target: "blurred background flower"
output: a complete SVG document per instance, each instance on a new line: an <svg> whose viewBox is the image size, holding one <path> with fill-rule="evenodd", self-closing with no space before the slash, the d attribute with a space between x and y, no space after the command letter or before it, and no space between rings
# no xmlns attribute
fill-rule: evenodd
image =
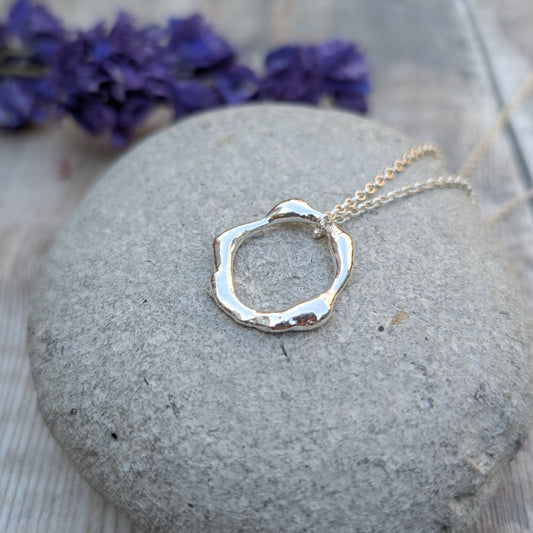
<svg viewBox="0 0 533 533"><path fill-rule="evenodd" d="M66 35L59 20L47 11L43 6L31 4L30 0L19 0L11 9L5 24L0 23L0 126L13 129L36 123L42 123L48 116L54 100L54 90L49 75L49 67L55 59L58 50L65 41Z"/></svg>
<svg viewBox="0 0 533 533"><path fill-rule="evenodd" d="M281 100L318 104L325 95L336 105L358 112L367 112L366 97L370 90L368 79L369 69L365 60L353 44L338 40L329 41L319 45L292 45L279 47L265 56L265 72L262 78L247 66L239 63L237 53L199 14L184 18L171 18L165 26L137 26L131 15L121 11L111 27L102 22L86 31L66 31L59 20L44 7L26 0L18 0L12 8L5 24L0 24L0 127L15 128L43 122L51 115L69 115L91 135L109 134L113 144L121 148L130 141L136 129L157 106L165 105L172 109L176 119L191 113L224 105L232 105L254 100Z"/></svg>
<svg viewBox="0 0 533 533"><path fill-rule="evenodd" d="M168 101L171 96L171 74L166 65L166 56L164 48L158 44L150 28L135 28L132 17L120 12L114 25L109 30L102 22L88 31L79 31L75 38L64 44L58 52L52 75L57 92L60 109L68 113L89 133L98 134L104 131L109 131L114 145L123 146L130 138L135 127L140 124L158 101Z"/></svg>

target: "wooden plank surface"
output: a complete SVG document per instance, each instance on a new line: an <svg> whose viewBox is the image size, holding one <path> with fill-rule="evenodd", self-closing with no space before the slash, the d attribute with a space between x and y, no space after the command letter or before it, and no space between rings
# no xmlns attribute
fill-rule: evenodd
<svg viewBox="0 0 533 533"><path fill-rule="evenodd" d="M492 86L495 98L500 105L509 100L519 84L533 68L533 34L530 28L533 21L533 3L519 0L465 0L465 6L473 26ZM472 533L522 533L533 531L533 430L509 467L493 499L474 527ZM516 213L497 227L498 233L513 260L520 283L533 308L533 264L531 257L533 242L532 222L529 218L530 213L524 210L521 214ZM509 133L512 142L513 158L518 164L520 171L519 191L533 187L533 102L531 97L520 110L512 116ZM482 167L486 173L495 155L491 156ZM492 195L496 197L499 191L498 184L494 182Z"/></svg>
<svg viewBox="0 0 533 533"><path fill-rule="evenodd" d="M161 21L171 14L182 15L195 10L205 13L255 67L260 67L262 54L274 43L318 40L337 35L357 41L368 55L373 69L372 118L410 134L416 140L434 140L444 148L451 171L457 170L476 140L485 132L502 101L507 100L533 64L533 5L527 0L451 0L447 2L366 0L358 2L333 0L279 0L273 3L266 0L166 0L146 2L135 0L124 5L143 20ZM38 410L24 346L29 293L53 236L86 191L119 155L102 141L88 138L67 122L60 126L40 128L27 133L0 137L0 532L68 531L123 532L135 530L128 520L96 494L76 472L43 423ZM513 119L512 129L500 137L473 178L479 192L482 212L490 214L502 201L530 186L533 166L533 108L530 104ZM471 533L521 532L533 531L533 439L529 438L509 468L493 501ZM511 256L525 294L533 305L533 220L529 208L516 213L497 230ZM68 0L47 1L71 25L85 26L101 18L109 18L121 4L116 0L83 2ZM60 170L66 160L73 170L66 179ZM0 10L5 10L9 2L0 0Z"/></svg>

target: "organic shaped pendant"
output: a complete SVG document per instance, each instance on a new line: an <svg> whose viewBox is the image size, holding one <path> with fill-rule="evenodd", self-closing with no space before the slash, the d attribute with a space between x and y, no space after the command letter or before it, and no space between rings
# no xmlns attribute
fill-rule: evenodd
<svg viewBox="0 0 533 533"><path fill-rule="evenodd" d="M213 244L216 270L212 278L213 295L218 305L239 323L268 332L281 332L289 330L307 330L322 325L329 316L337 296L349 277L353 263L353 245L351 237L335 224L329 224L324 228L336 268L334 281L328 290L314 297L282 311L270 312L257 311L243 304L235 294L233 278L233 265L234 255L240 244L252 234L270 224L285 222L307 222L317 226L324 215L313 209L304 200L292 199L280 203L267 214L266 218L230 229L216 237Z"/></svg>

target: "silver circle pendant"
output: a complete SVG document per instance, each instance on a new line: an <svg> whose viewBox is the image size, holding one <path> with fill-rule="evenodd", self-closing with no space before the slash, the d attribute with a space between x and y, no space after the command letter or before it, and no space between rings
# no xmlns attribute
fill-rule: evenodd
<svg viewBox="0 0 533 533"><path fill-rule="evenodd" d="M213 244L216 270L212 278L213 295L218 305L238 323L268 332L282 332L292 330L308 330L322 325L330 315L336 298L348 280L353 264L353 243L350 236L334 223L325 227L330 249L335 265L335 276L331 287L326 291L314 297L282 311L270 312L263 312L252 309L241 302L235 293L233 277L233 262L235 252L245 239L270 224L285 222L308 222L317 226L323 215L304 201L297 199L291 199L280 203L269 212L263 219L229 229L216 237Z"/></svg>

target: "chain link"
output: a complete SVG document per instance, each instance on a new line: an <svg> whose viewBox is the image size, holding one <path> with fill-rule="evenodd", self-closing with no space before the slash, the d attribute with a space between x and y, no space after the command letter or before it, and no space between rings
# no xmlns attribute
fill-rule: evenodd
<svg viewBox="0 0 533 533"><path fill-rule="evenodd" d="M430 178L422 182L418 182L412 185L408 185L392 191L386 194L360 203L355 206L350 215L345 217L341 222L374 209L380 206L408 196L412 196L425 191L438 188L458 188L464 190L475 204L475 195L472 187L466 178L452 175L447 177Z"/></svg>
<svg viewBox="0 0 533 533"><path fill-rule="evenodd" d="M348 198L341 204L336 205L331 211L327 211L320 222L320 226L314 230L317 238L324 234L327 226L332 223L341 224L349 219L401 198L415 195L425 191L440 188L458 188L464 190L475 204L476 200L474 191L467 178L453 175L446 177L430 178L424 181L409 185L393 190L386 194L370 199L368 198L373 195L388 182L414 162L426 156L433 156L438 159L442 159L442 153L437 145L430 143L426 143L415 146L394 161L392 165L387 167L382 174L377 174L372 183L368 182L362 190L356 191L352 197Z"/></svg>
<svg viewBox="0 0 533 533"><path fill-rule="evenodd" d="M358 206L362 204L388 181L392 180L398 174L414 162L428 155L432 155L438 158L442 158L442 154L439 148L434 144L427 143L412 147L410 151L406 152L400 157L396 159L392 165L387 167L382 174L377 174L373 181L366 184L363 190L356 191L352 197L347 199L341 204L336 205L332 210L325 213L325 222L339 224L349 219L359 211Z"/></svg>

